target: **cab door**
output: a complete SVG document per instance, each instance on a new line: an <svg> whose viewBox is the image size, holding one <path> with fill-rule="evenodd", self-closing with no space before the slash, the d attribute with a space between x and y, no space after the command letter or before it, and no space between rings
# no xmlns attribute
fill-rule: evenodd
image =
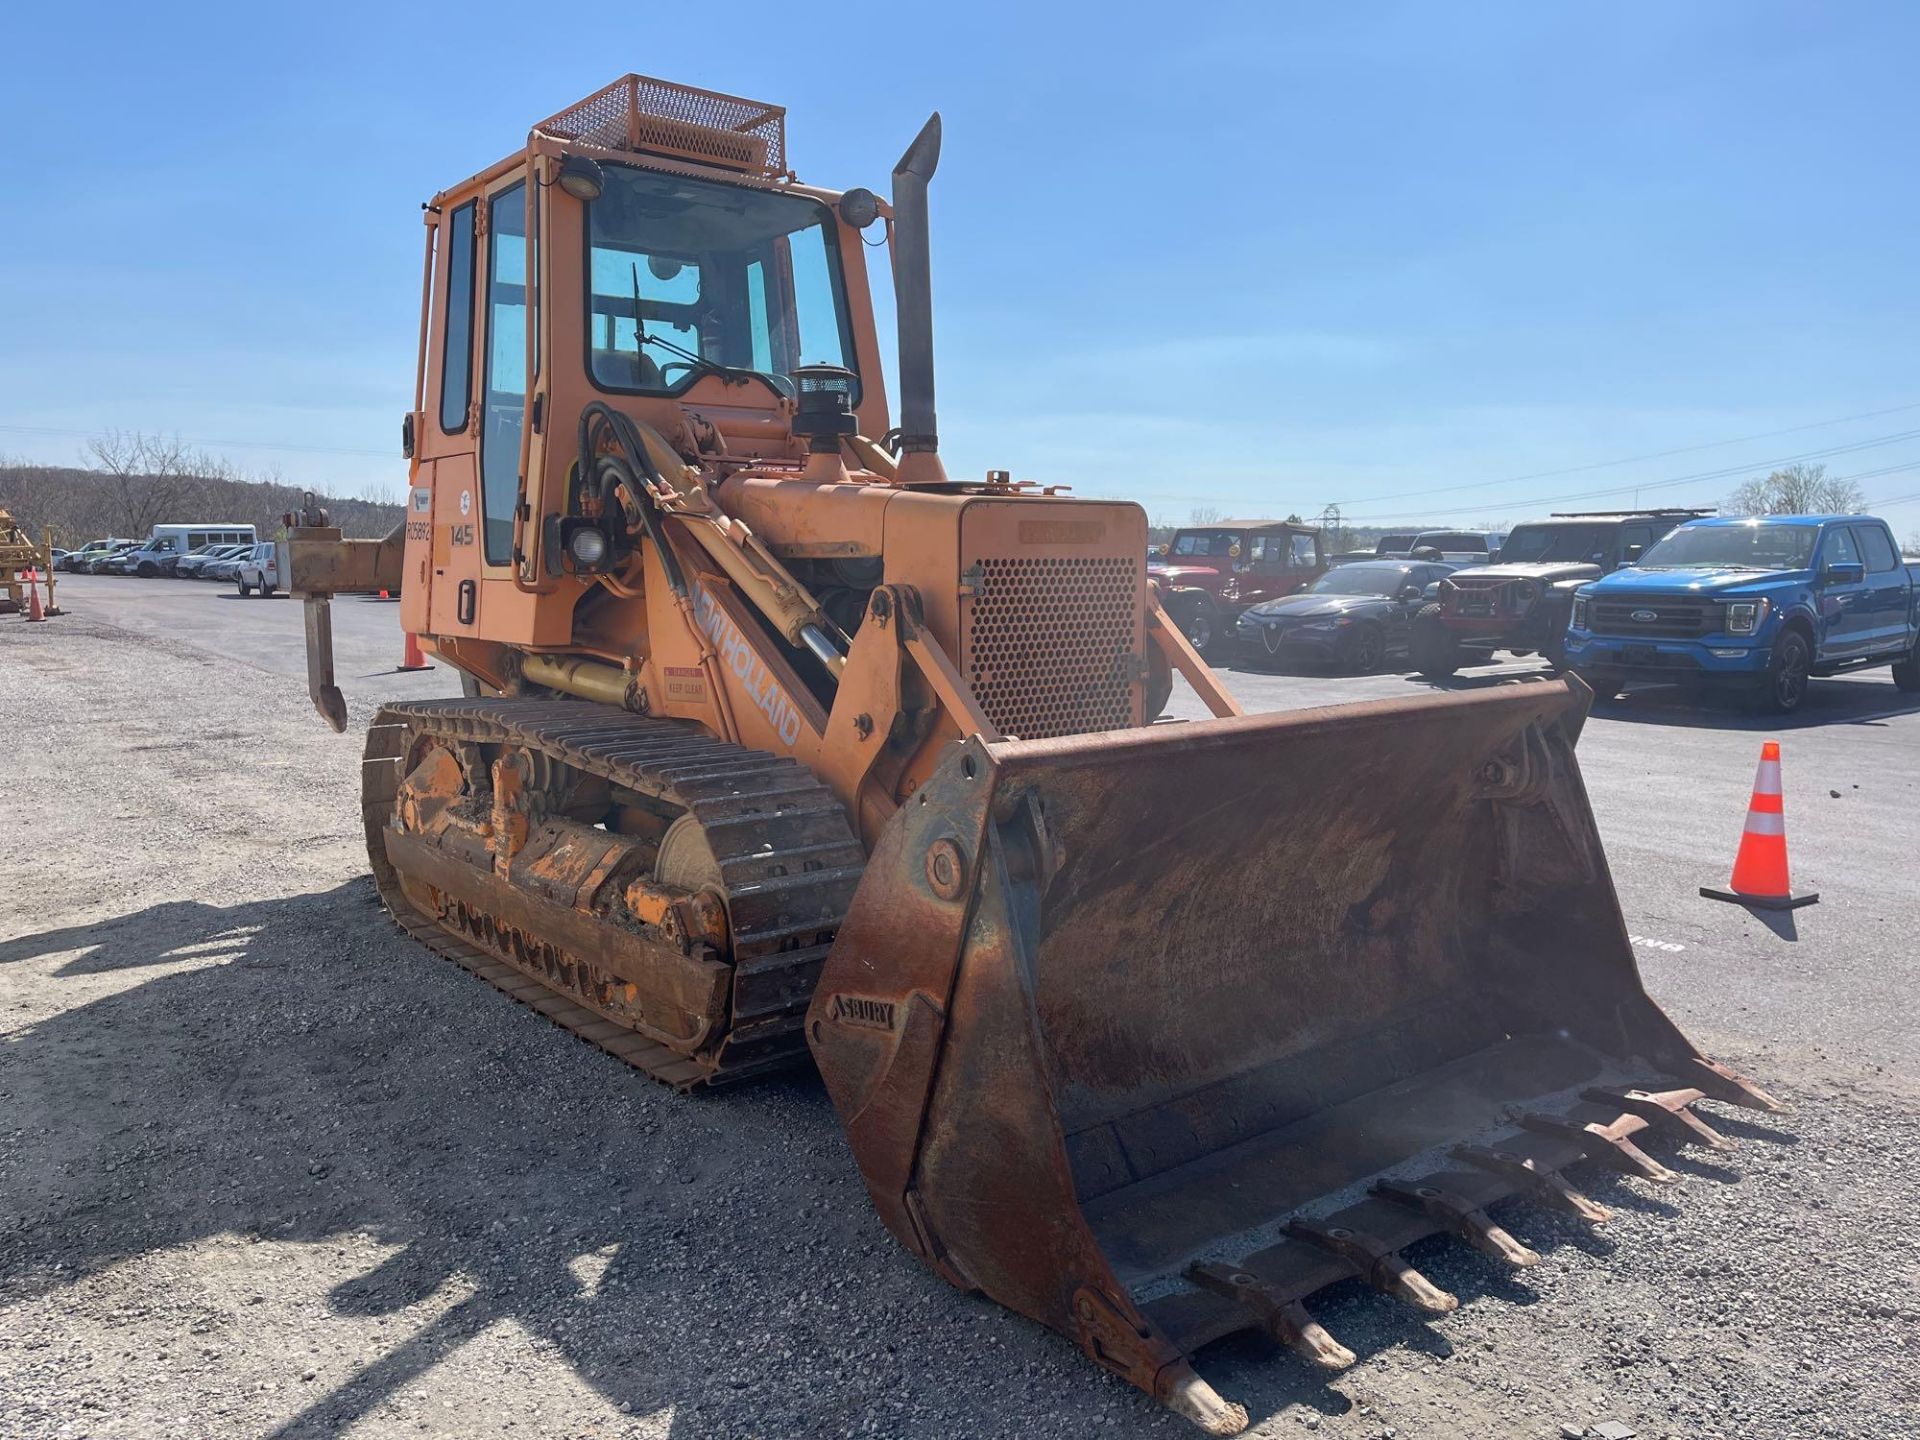
<svg viewBox="0 0 1920 1440"><path fill-rule="evenodd" d="M1864 604L1868 590L1864 578L1845 579L1831 573L1836 566L1864 567L1852 527L1845 525L1828 526L1820 541L1816 574L1823 634L1819 658L1836 659L1863 654L1870 646L1871 619Z"/></svg>
<svg viewBox="0 0 1920 1440"><path fill-rule="evenodd" d="M482 407L476 403L480 245L484 222L484 200L472 197L448 208L437 220L428 377L405 534L401 621L412 633L470 634L477 614L477 593L471 574L455 572L455 527L472 521ZM477 546L468 544L463 552L477 556Z"/></svg>
<svg viewBox="0 0 1920 1440"><path fill-rule="evenodd" d="M1885 529L1877 523L1861 522L1850 527L1864 565L1863 590L1857 602L1862 653L1881 654L1906 648L1909 583L1898 553Z"/></svg>

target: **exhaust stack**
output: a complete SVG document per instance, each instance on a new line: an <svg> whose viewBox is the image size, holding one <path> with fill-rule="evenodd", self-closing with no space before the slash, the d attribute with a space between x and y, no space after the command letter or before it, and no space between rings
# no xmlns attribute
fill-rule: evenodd
<svg viewBox="0 0 1920 1440"><path fill-rule="evenodd" d="M938 455L931 303L931 279L927 187L938 166L942 124L937 111L928 120L893 170L893 270L897 316L900 387L901 460L898 479L905 484L942 484L948 480Z"/></svg>

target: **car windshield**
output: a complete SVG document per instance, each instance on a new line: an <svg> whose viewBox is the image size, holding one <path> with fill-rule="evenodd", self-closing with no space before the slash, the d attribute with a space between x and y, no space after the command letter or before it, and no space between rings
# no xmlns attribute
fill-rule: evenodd
<svg viewBox="0 0 1920 1440"><path fill-rule="evenodd" d="M676 394L715 369L772 376L783 393L795 393L789 374L804 364L856 367L831 212L815 200L608 164L603 193L589 205L588 345L593 380L606 389Z"/></svg>
<svg viewBox="0 0 1920 1440"><path fill-rule="evenodd" d="M1175 558L1231 558L1234 547L1240 544L1242 536L1237 532L1228 530L1182 531L1175 538L1170 548L1170 555Z"/></svg>
<svg viewBox="0 0 1920 1440"><path fill-rule="evenodd" d="M1817 534L1817 526L1754 521L1736 525L1683 526L1673 531L1643 556L1638 563L1641 569L1730 568L1771 571L1807 568Z"/></svg>
<svg viewBox="0 0 1920 1440"><path fill-rule="evenodd" d="M1409 581L1410 567L1364 564L1352 564L1330 571L1307 587L1308 593L1329 594L1393 596Z"/></svg>
<svg viewBox="0 0 1920 1440"><path fill-rule="evenodd" d="M1502 563L1583 562L1604 563L1616 527L1609 525L1535 525L1518 527L1507 536L1501 547L1500 559Z"/></svg>
<svg viewBox="0 0 1920 1440"><path fill-rule="evenodd" d="M1375 554L1385 554L1410 550L1416 537L1410 534L1391 534L1383 536L1376 542Z"/></svg>

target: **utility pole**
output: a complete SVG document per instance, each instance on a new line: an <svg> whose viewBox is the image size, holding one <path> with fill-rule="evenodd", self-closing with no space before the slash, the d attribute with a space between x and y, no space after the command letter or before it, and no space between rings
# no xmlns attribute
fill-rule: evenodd
<svg viewBox="0 0 1920 1440"><path fill-rule="evenodd" d="M1342 514L1338 504L1328 503L1316 519L1325 536L1325 542L1329 553L1337 553L1348 548L1346 541Z"/></svg>

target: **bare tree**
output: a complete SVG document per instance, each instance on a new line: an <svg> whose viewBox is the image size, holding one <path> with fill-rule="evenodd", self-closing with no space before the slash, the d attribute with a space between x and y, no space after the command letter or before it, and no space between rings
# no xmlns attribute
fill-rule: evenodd
<svg viewBox="0 0 1920 1440"><path fill-rule="evenodd" d="M1768 476L1743 483L1729 498L1725 507L1732 513L1754 515L1828 513L1854 513L1865 509L1866 497L1856 482L1842 477L1828 477L1825 465L1796 463L1771 472Z"/></svg>
<svg viewBox="0 0 1920 1440"><path fill-rule="evenodd" d="M1221 511L1214 507L1207 506L1193 508L1190 512L1188 525L1195 526L1205 526L1215 524L1224 518Z"/></svg>
<svg viewBox="0 0 1920 1440"><path fill-rule="evenodd" d="M125 535L138 539L150 533L154 525L184 518L204 489L207 478L232 479L228 463L190 451L181 440L111 429L89 441L86 447L96 470L105 475L113 505L112 523Z"/></svg>

